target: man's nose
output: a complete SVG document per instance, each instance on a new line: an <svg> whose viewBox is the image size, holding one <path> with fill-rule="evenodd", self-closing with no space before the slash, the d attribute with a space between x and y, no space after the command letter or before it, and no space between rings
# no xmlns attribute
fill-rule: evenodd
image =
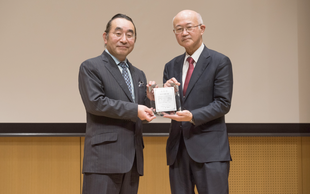
<svg viewBox="0 0 310 194"><path fill-rule="evenodd" d="M127 41L126 33L125 35L124 33L121 37L120 41L123 43L126 43Z"/></svg>
<svg viewBox="0 0 310 194"><path fill-rule="evenodd" d="M183 35L187 35L188 33L187 29L185 28L183 29L181 34Z"/></svg>

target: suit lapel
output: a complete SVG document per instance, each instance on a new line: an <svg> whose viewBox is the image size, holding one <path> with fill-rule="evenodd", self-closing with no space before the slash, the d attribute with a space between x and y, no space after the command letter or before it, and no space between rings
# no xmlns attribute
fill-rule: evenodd
<svg viewBox="0 0 310 194"><path fill-rule="evenodd" d="M182 78L182 74L183 64L185 56L185 54L181 55L176 61L176 64L174 70L174 74L177 81L179 81L180 85L179 88L179 92L181 98L183 93L182 81L183 83Z"/></svg>
<svg viewBox="0 0 310 194"><path fill-rule="evenodd" d="M106 67L115 79L116 81L122 89L130 101L133 102L133 100L127 85L119 69L114 61L108 53L104 52L103 51L102 57L103 61L107 62L105 64Z"/></svg>
<svg viewBox="0 0 310 194"><path fill-rule="evenodd" d="M135 98L135 102L138 103L138 80L136 80L140 77L137 74L136 70L135 69L129 61L127 59L127 62L129 66L130 71L133 83L134 94Z"/></svg>
<svg viewBox="0 0 310 194"><path fill-rule="evenodd" d="M208 49L205 45L204 49L201 54L197 62L191 77L188 87L186 92L184 101L186 101L186 100L188 96L195 84L203 73L207 66L209 65L210 60L209 56L210 57L208 50Z"/></svg>

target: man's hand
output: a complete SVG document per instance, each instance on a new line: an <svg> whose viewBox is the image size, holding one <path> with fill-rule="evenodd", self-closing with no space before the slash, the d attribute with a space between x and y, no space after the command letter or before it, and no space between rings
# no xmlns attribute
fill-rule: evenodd
<svg viewBox="0 0 310 194"><path fill-rule="evenodd" d="M171 83L175 83L173 84L180 86L180 84L174 77L166 81L166 84L165 82L164 87L171 87Z"/></svg>
<svg viewBox="0 0 310 194"><path fill-rule="evenodd" d="M164 117L163 115L164 118L169 118L176 121L186 121L190 122L192 120L192 116L193 117L191 112L187 110L182 110L184 111L177 111L176 114L170 114L164 113Z"/></svg>
<svg viewBox="0 0 310 194"><path fill-rule="evenodd" d="M156 117L151 109L143 105L138 105L138 116L141 120L145 120L149 122L153 120L155 117L156 119Z"/></svg>
<svg viewBox="0 0 310 194"><path fill-rule="evenodd" d="M154 92L152 89L150 92L151 86L155 86L155 88L159 88L158 87L155 81L149 81L149 83L145 86L147 86L147 90L146 93L147 91L147 96L149 100L154 101L155 100L154 97Z"/></svg>

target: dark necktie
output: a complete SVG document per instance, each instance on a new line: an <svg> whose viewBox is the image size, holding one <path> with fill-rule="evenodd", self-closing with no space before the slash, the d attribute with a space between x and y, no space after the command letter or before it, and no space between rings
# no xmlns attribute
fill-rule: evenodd
<svg viewBox="0 0 310 194"><path fill-rule="evenodd" d="M191 76L194 69L194 65L193 67L194 61L192 57L188 57L187 60L189 64L189 66L186 77L183 90L183 96L185 96L186 92Z"/></svg>
<svg viewBox="0 0 310 194"><path fill-rule="evenodd" d="M125 63L126 62L122 62L118 64L122 67L123 71L122 69L122 75L124 78L130 92L133 99L132 90L131 82L128 71L127 66Z"/></svg>

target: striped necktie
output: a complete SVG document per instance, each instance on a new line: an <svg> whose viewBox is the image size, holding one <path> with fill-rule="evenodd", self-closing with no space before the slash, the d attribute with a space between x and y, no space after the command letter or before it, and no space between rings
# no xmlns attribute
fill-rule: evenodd
<svg viewBox="0 0 310 194"><path fill-rule="evenodd" d="M127 66L125 62L122 62L118 64L122 67L123 71L122 69L122 75L124 78L129 90L132 97L133 99L132 90L131 81L129 75Z"/></svg>

